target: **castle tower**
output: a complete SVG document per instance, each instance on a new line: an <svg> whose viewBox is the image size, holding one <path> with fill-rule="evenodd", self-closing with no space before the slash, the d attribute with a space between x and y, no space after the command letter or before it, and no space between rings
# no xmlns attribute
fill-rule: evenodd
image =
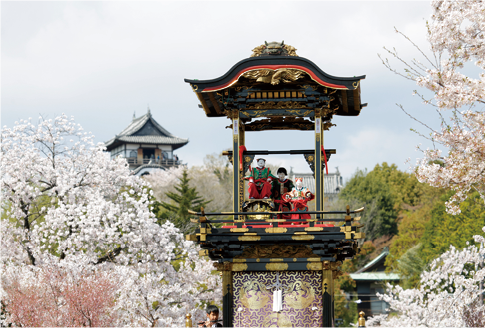
<svg viewBox="0 0 485 328"><path fill-rule="evenodd" d="M130 168L137 175L143 175L148 174L154 170L164 169L179 165L183 162L173 152L188 143L188 139L179 138L173 135L161 126L152 116L150 109L148 109L146 114L137 118L133 115L132 122L123 130L113 138L105 143L107 149L111 154L111 158L119 156L126 158Z"/></svg>

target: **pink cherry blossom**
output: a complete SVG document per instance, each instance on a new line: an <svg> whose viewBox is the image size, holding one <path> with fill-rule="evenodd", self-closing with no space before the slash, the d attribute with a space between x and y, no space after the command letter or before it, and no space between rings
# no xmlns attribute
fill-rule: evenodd
<svg viewBox="0 0 485 328"><path fill-rule="evenodd" d="M431 3L433 12L427 24L427 34L432 56L427 55L406 36L398 31L415 46L424 57L423 62L413 59L410 63L400 57L395 50L385 49L406 66L404 73L392 68L387 60L383 60L384 65L395 73L413 81L419 86L431 91L433 97L429 100L417 92L423 99L425 104L433 106L437 109L441 122L441 129L431 129L430 136L426 138L432 141L436 148L423 150L424 157L418 161L415 171L420 182L425 182L436 187L455 190L456 194L446 203L448 213L460 214L459 204L466 199L470 190L478 191L485 201L485 114L483 110L485 101L485 2L478 0L459 1L435 0Z"/></svg>
<svg viewBox="0 0 485 328"><path fill-rule="evenodd" d="M18 322L19 316L14 313L24 313L12 289L29 291L29 302L52 304L43 297L39 298L46 289L46 283L54 278L37 279L36 274L48 267L54 272L62 272L62 278L57 281L64 289L63 299L67 303L69 297L79 299L81 303L72 303L72 307L84 313L95 304L101 309L100 301L110 299L109 293L104 292L104 277L115 283L114 315L110 324L118 326L181 326L188 311L197 319L202 315L201 306L207 302L220 302L220 277L213 273L212 261L198 257L198 247L192 242L186 241L183 235L169 222L160 227L150 209L151 195L147 180L132 175L124 158L110 160L102 144L94 145L92 134L84 132L73 120L63 115L52 119L41 119L37 125L21 119L14 127L1 129L1 182L3 215L6 219L0 220L1 239L0 262L4 283L0 291L2 301L20 312L13 311L4 318L4 324ZM98 290L70 289L69 281L83 282L90 279L99 284ZM89 319L93 325L102 324L102 315L97 313ZM42 318L41 307L34 307L33 317ZM169 172L167 179L176 181L178 172ZM79 320L71 310L64 310L70 313L70 320ZM93 276L86 276L85 272L93 272ZM80 292L90 297L82 298ZM48 325L57 325L53 320ZM69 325L63 321L58 325Z"/></svg>

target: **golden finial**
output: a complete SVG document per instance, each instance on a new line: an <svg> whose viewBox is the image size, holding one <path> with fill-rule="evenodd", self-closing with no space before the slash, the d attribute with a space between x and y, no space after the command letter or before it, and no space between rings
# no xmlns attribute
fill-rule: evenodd
<svg viewBox="0 0 485 328"><path fill-rule="evenodd" d="M189 312L187 315L186 313L185 327L193 327L192 322L191 315Z"/></svg>
<svg viewBox="0 0 485 328"><path fill-rule="evenodd" d="M360 311L359 314L360 318L359 316L358 323L358 327L365 327L365 319L364 317L365 313L364 311Z"/></svg>

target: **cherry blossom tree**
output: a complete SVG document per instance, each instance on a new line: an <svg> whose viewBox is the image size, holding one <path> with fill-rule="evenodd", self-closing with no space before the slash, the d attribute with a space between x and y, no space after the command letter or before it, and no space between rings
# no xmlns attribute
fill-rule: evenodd
<svg viewBox="0 0 485 328"><path fill-rule="evenodd" d="M23 266L16 266L10 267L2 278L2 283L5 293L5 309L10 315L11 322L18 326L38 327L36 326L115 326L117 322L117 313L114 308L117 289L117 279L113 280L109 273L95 267L91 269L77 265L73 268L65 267L66 262L59 265Z"/></svg>
<svg viewBox="0 0 485 328"><path fill-rule="evenodd" d="M91 258L94 263L115 260L124 263L136 261L147 262L147 254L162 262L168 258L166 252L161 252L158 244L168 238L161 229L155 229L156 224L149 210L149 195L143 181L130 174L123 159L109 160L101 145L94 145L92 135L82 131L81 127L65 116L61 116L51 120L41 120L38 126L34 126L30 121L21 121L12 129L4 128L2 132L1 184L5 213L14 226L22 228L16 238L27 254L30 264L34 265L41 260L43 254L38 251L48 251L63 258L67 255L83 254Z"/></svg>
<svg viewBox="0 0 485 328"><path fill-rule="evenodd" d="M160 202L166 202L170 200L166 195L167 192L174 192L174 187L179 181L182 176L184 169L183 165L177 167L173 167L166 170L156 170L152 172L148 175L142 177L147 181L148 181L153 191L153 196Z"/></svg>
<svg viewBox="0 0 485 328"><path fill-rule="evenodd" d="M455 193L446 204L448 213L460 214L459 204L465 200L472 189L477 190L485 201L485 114L482 107L485 101L485 3L479 0L461 1L435 0L432 4L433 13L427 24L427 34L432 56L427 55L405 35L400 32L424 57L423 63L417 60L408 62L401 58L395 49L386 51L405 65L404 73L392 68L387 59L382 61L391 71L413 81L431 93L432 97L426 97L425 93L415 92L427 105L434 106L440 118L441 129L433 129L423 123L430 131L430 135L420 134L433 142L435 148L423 150L424 157L418 161L415 171L418 180L438 188L453 189ZM387 294L380 296L397 315L379 315L367 321L367 326L451 327L484 326L485 307L483 301L483 282L485 278L485 258L484 237L477 234L474 238L481 248L472 245L460 250L453 247L431 262L429 268L421 273L419 287L411 289L388 285Z"/></svg>
<svg viewBox="0 0 485 328"><path fill-rule="evenodd" d="M427 24L427 35L432 55L430 57L401 32L397 31L416 47L424 58L423 62L416 60L408 62L401 58L395 49L386 51L405 65L404 73L393 68L387 59L383 61L384 65L395 73L415 82L432 93L432 98L427 97L416 91L414 92L423 99L424 103L435 107L441 120L441 130L433 129L425 125L430 131L429 138L426 133L421 135L432 141L435 146L439 145L447 151L436 148L423 150L425 156L417 162L416 175L420 182L424 182L436 187L453 189L455 193L446 204L448 212L454 214L460 213L459 204L464 200L471 189L477 190L485 201L485 115L483 108L485 101L485 2L478 0L461 1L435 0L431 2L433 13ZM473 74L463 73L465 68Z"/></svg>
<svg viewBox="0 0 485 328"><path fill-rule="evenodd" d="M485 279L485 247L478 248L473 245L459 251L451 245L449 250L436 259L432 261L429 270L425 270L421 275L420 287L406 290L399 286L388 285L387 294L378 296L390 304L390 309L397 312L399 316L378 315L366 322L367 327L378 325L388 327L454 327L485 326L485 306L480 296L484 293L481 285ZM474 237L476 243L485 243L485 237L478 235Z"/></svg>
<svg viewBox="0 0 485 328"><path fill-rule="evenodd" d="M204 165L200 166L193 166L188 168L189 184L191 188L196 188L197 192L204 197L205 200L210 201L206 208L206 212L215 212L230 211L232 204L231 191L232 193L232 166L226 158L220 155L211 154L204 157ZM167 192L175 192L174 186L178 184L183 173L184 167L179 167L166 170L157 170L143 177L150 183L156 199L160 202L170 202L170 200L166 195Z"/></svg>
<svg viewBox="0 0 485 328"><path fill-rule="evenodd" d="M170 223L159 226L150 210L153 194L147 181L131 174L125 160L120 158L110 160L102 144L95 145L91 134L85 132L70 119L63 115L53 119L41 119L36 126L30 120L20 121L12 128L4 127L1 132L2 152L1 160L2 217L0 221L2 278L9 277L2 286L2 302L14 309L20 304L13 302L12 290L43 291L46 285L34 276L47 266L58 267L64 274L57 277L65 286L69 286L69 279L83 282L83 272L101 272L89 278L101 285L105 276L116 283L116 325L168 326L182 324L187 310L194 312L205 302L219 299L219 276L211 274L213 269L212 262L198 257L198 248L191 242L184 240L184 236ZM92 297L77 305L78 312L92 301ZM9 312L5 323L16 323L15 315ZM65 296L79 294L79 290L65 289ZM32 302L39 293L30 293Z"/></svg>

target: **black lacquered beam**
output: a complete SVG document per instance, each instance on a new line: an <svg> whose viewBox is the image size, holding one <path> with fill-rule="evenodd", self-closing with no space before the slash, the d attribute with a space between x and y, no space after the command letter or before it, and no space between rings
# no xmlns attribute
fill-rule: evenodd
<svg viewBox="0 0 485 328"><path fill-rule="evenodd" d="M308 223L312 222L316 224L322 223L325 222L343 222L347 220L343 219L337 219L333 218L334 219L297 219L291 220L293 219L289 219L286 221L267 221L261 220L257 222L253 221L244 221L231 219L219 220L207 220L207 223L242 223L248 225L252 224L255 225L259 224L264 225L266 225L272 223L298 223L296 222Z"/></svg>
<svg viewBox="0 0 485 328"><path fill-rule="evenodd" d="M340 232L340 226L334 227L297 227L299 226L283 227L259 228L255 226L250 225L246 228L211 228L211 235L222 234L227 234L231 229L235 229L230 233L232 234L248 232L256 232L265 233L264 229L286 229L287 232L307 232L313 234L318 234L332 232ZM268 232L272 235L277 232ZM355 226L350 226L353 228L358 228ZM241 229L244 229L244 231L237 231ZM304 230L306 229L314 229L312 230Z"/></svg>
<svg viewBox="0 0 485 328"><path fill-rule="evenodd" d="M226 261L230 262L241 263L277 263L275 262L284 263L292 263L305 262L303 263L312 262L335 261L335 258L331 257L318 257L314 258L280 258L276 262L274 258L248 258L240 259L228 258L221 261L220 262Z"/></svg>
<svg viewBox="0 0 485 328"><path fill-rule="evenodd" d="M314 154L316 150L312 149L308 149L310 150L286 150L276 151L260 150L248 151L244 151L244 155L266 155L287 154L293 155L310 154ZM324 151L328 154L336 154L336 150L334 149L327 149ZM232 155L233 151L225 151L221 154L224 155Z"/></svg>
<svg viewBox="0 0 485 328"><path fill-rule="evenodd" d="M296 212L292 212L288 211L286 212L282 211L266 212L214 212L210 213L192 212L191 210L190 214L200 216L214 216L237 215L262 215L283 214L347 214L347 211L316 211ZM359 213L363 210L357 210L348 212L348 214L354 214ZM327 221L326 219L319 221Z"/></svg>
<svg viewBox="0 0 485 328"><path fill-rule="evenodd" d="M241 271L245 272L252 271L305 271L310 270L321 271L322 267L322 262L306 262L308 263L300 262L290 262L286 263L278 262L274 262L272 263L233 263L233 271ZM329 258L329 260L336 260L333 258Z"/></svg>
<svg viewBox="0 0 485 328"><path fill-rule="evenodd" d="M245 235L237 233L206 234L206 242L215 243L219 242L224 243L235 243L247 241L250 239L258 239L259 243L267 241L268 242L290 241L298 243L307 242L312 243L318 241L346 241L352 239L345 239L345 232L312 232L311 234L299 235L284 233L263 233L251 230L247 233L256 232L258 235Z"/></svg>

